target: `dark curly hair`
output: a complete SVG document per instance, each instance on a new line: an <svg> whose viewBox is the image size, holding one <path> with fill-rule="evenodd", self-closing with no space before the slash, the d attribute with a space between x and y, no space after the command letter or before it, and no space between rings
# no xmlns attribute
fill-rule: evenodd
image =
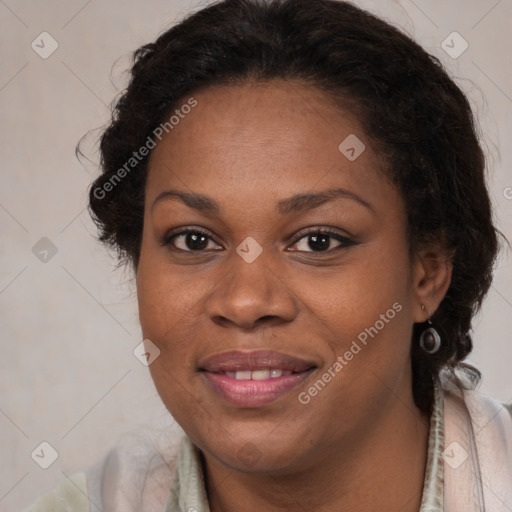
<svg viewBox="0 0 512 512"><path fill-rule="evenodd" d="M433 383L442 368L454 370L462 367L475 385L481 373L462 361L472 350L471 322L491 284L493 264L498 250L498 233L493 224L491 206L484 175L485 163L471 108L466 97L448 75L437 58L429 54L410 38L382 20L348 2L332 0L223 0L198 11L164 33L155 41L136 50L129 85L114 105L111 122L101 137L101 174L90 188L90 211L100 230L100 240L117 249L121 261L130 262L137 270L143 226L144 193L148 156L133 158L134 152L145 145L159 125L194 92L207 87L277 79L305 81L328 93L333 99L356 114L386 163L385 173L402 195L406 206L409 246L412 254L437 242L453 254L453 276L448 292L432 319L443 340L441 349L431 356L418 348L418 338L425 325L415 323L411 348L414 401L423 412L431 411L433 397ZM132 161L133 168L127 176L126 161Z"/></svg>

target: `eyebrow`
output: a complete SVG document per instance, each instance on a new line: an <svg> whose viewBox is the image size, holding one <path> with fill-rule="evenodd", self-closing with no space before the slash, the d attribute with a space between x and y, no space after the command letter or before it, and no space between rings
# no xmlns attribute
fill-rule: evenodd
<svg viewBox="0 0 512 512"><path fill-rule="evenodd" d="M278 211L283 215L310 210L337 198L343 198L355 201L369 209L374 211L372 205L355 194L342 188L333 188L321 192L313 193L307 193L295 195L289 198L279 201L277 204Z"/></svg>
<svg viewBox="0 0 512 512"><path fill-rule="evenodd" d="M319 192L298 194L282 200L278 201L277 206L278 212L284 215L306 211L315 208L332 200L339 198L343 198L352 200L362 205L368 209L374 212L372 205L355 194L342 188L334 188ZM192 193L175 190L168 190L159 194L154 201L151 207L152 211L160 201L177 199L184 203L185 205L205 213L211 213L216 214L220 213L221 209L220 205L214 199L202 194Z"/></svg>

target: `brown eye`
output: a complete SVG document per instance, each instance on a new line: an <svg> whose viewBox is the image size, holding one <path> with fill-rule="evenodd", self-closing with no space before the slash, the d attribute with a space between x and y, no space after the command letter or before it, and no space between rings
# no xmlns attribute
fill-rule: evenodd
<svg viewBox="0 0 512 512"><path fill-rule="evenodd" d="M200 252L206 250L216 250L223 249L206 233L196 229L189 229L167 236L163 241L163 245L167 246L171 245L174 249L189 252Z"/></svg>
<svg viewBox="0 0 512 512"><path fill-rule="evenodd" d="M318 231L312 231L299 238L292 246L293 250L301 252L326 252L350 246L356 243L346 237L334 232L317 230Z"/></svg>

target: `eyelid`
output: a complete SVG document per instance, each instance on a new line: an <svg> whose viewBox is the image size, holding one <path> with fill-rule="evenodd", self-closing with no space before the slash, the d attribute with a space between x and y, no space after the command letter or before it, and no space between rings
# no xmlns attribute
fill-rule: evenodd
<svg viewBox="0 0 512 512"><path fill-rule="evenodd" d="M165 247L171 245L172 245L172 240L179 236L185 235L189 233L197 233L203 235L207 237L217 245L221 246L223 245L215 240L210 231L200 227L196 226L188 226L176 228L165 233L160 240L160 244ZM190 251L185 251L176 247L173 247L175 250L185 252L196 252L196 251ZM203 251L197 251L198 253Z"/></svg>
<svg viewBox="0 0 512 512"><path fill-rule="evenodd" d="M334 230L339 228L315 226L315 227L306 228L302 230L294 236L294 241L287 247L287 251L301 254L314 254L317 256L325 255L323 256L331 255L337 251L348 248L357 244L357 242L352 235L342 234L338 231ZM314 235L315 234L321 234L335 239L339 244L339 245L324 251L314 251L294 250L289 248L298 244L303 239L310 235Z"/></svg>
<svg viewBox="0 0 512 512"><path fill-rule="evenodd" d="M286 250L290 250L289 247L295 245L305 237L312 234L320 234L330 236L340 243L340 246L324 251L289 251L292 252L310 252L320 254L326 254L341 248L351 246L357 243L353 236L349 234L345 231L346 234L341 234L339 229L331 226L310 226L301 230L288 238L286 241L288 245ZM208 238L217 245L222 247L222 245L214 238L209 230L196 226L187 226L174 229L168 232L161 238L160 242L163 247L173 245L173 250L184 252L205 252L205 250L201 251L188 251L175 247L172 243L173 239L191 233L198 233ZM290 243L290 239L294 241Z"/></svg>
<svg viewBox="0 0 512 512"><path fill-rule="evenodd" d="M355 237L346 231L336 227L332 226L310 226L310 227L302 229L300 231L289 237L287 241L294 240L293 244L297 243L300 240L306 236L312 234L320 234L329 235L339 239L356 243Z"/></svg>

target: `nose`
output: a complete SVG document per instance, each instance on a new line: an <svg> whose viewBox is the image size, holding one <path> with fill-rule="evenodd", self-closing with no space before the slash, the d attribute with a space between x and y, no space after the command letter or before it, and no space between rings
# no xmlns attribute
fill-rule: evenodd
<svg viewBox="0 0 512 512"><path fill-rule="evenodd" d="M264 256L265 251L254 261L248 264L235 252L225 264L229 269L213 290L207 302L208 316L216 323L224 326L233 325L245 330L253 329L262 324L276 324L290 322L297 316L297 308L295 296L278 275L278 271L270 266L269 259Z"/></svg>

